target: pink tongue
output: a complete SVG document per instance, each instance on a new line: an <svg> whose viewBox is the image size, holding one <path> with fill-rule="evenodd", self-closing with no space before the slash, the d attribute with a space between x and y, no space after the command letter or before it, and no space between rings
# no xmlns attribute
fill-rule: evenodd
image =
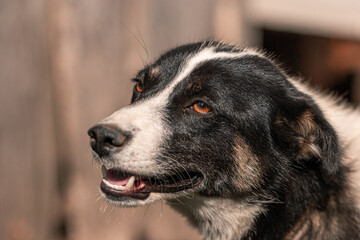
<svg viewBox="0 0 360 240"><path fill-rule="evenodd" d="M112 184L120 186L125 186L128 182L131 177L132 176L125 176L118 174L120 173L115 172L107 169L106 180Z"/></svg>

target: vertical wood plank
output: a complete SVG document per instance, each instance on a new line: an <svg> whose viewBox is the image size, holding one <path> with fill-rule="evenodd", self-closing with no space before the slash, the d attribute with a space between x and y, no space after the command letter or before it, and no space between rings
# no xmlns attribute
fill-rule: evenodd
<svg viewBox="0 0 360 240"><path fill-rule="evenodd" d="M73 7L68 0L61 1L53 0L48 0L46 4L45 14L46 18L48 38L51 85L53 105L53 113L56 154L56 180L59 199L57 216L55 226L57 233L60 238L67 239L71 225L71 214L68 208L68 193L74 171L75 162L78 161L79 146L78 129L79 120L78 113L78 104L76 69L79 65L80 60L79 53L78 30L74 24L74 16Z"/></svg>
<svg viewBox="0 0 360 240"><path fill-rule="evenodd" d="M56 194L55 185L55 166L51 101L48 70L46 33L43 16L44 8L44 0L37 1L1 1L0 6L0 126L0 183L1 187L0 196L0 239L46 239L53 238L53 224Z"/></svg>

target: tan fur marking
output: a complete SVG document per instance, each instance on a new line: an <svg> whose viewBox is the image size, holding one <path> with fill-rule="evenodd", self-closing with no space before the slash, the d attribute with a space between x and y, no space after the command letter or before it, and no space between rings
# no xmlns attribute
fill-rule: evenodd
<svg viewBox="0 0 360 240"><path fill-rule="evenodd" d="M149 72L150 78L154 78L158 77L158 76L160 72L160 67L158 66L151 68Z"/></svg>
<svg viewBox="0 0 360 240"><path fill-rule="evenodd" d="M308 110L303 113L304 114L300 117L299 122L301 132L302 130L303 135L307 136L310 131L311 133L314 127L314 123L313 120L314 116L313 112L309 110Z"/></svg>
<svg viewBox="0 0 360 240"><path fill-rule="evenodd" d="M297 119L295 123L294 122L290 122L285 118L278 116L276 123L280 125L284 124L292 128L298 135L296 139L301 150L299 154L303 157L307 158L313 155L320 157L321 153L317 146L314 143L316 137L315 133L317 128L318 127L314 121L314 114L311 110L307 110Z"/></svg>
<svg viewBox="0 0 360 240"><path fill-rule="evenodd" d="M299 118L298 123L297 131L301 134L299 135L303 136L299 139L299 145L301 148L301 155L305 157L307 157L310 155L321 156L320 150L318 148L314 143L315 138L314 133L315 132L317 127L314 121L313 122L314 117L314 113L312 111L308 110L303 113L303 115Z"/></svg>
<svg viewBox="0 0 360 240"><path fill-rule="evenodd" d="M301 232L301 236L306 228L307 230L308 224L306 224L306 218L309 218L309 214L310 212L309 208L308 208L305 213L296 224L289 233L285 236L284 240L293 240L297 237L299 237L299 233Z"/></svg>
<svg viewBox="0 0 360 240"><path fill-rule="evenodd" d="M195 92L200 91L202 86L201 87L201 82L191 82L187 83L187 84L185 88L186 89L190 90Z"/></svg>
<svg viewBox="0 0 360 240"><path fill-rule="evenodd" d="M238 172L236 175L237 179L235 181L240 190L248 190L259 185L261 177L261 173L258 160L256 159L254 155L250 150L249 146L239 137L236 141L235 152L235 156Z"/></svg>

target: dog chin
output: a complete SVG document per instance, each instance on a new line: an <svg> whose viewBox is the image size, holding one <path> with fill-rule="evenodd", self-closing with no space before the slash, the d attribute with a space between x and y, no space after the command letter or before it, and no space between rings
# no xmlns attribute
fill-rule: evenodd
<svg viewBox="0 0 360 240"><path fill-rule="evenodd" d="M150 195L145 199L138 199L130 197L113 198L113 197L107 195L101 191L100 192L101 194L104 199L110 204L114 205L118 207L136 207L143 206L147 205L152 204L160 200L165 199L165 197L160 193L150 193Z"/></svg>

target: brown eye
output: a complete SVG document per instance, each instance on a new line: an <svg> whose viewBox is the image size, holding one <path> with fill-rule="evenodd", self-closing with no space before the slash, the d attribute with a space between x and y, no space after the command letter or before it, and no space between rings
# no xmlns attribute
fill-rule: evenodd
<svg viewBox="0 0 360 240"><path fill-rule="evenodd" d="M136 91L141 93L142 91L143 93L143 87L141 82L138 82L136 85Z"/></svg>
<svg viewBox="0 0 360 240"><path fill-rule="evenodd" d="M206 103L199 101L195 102L192 106L192 109L197 112L203 114L209 113L211 110L211 109Z"/></svg>

